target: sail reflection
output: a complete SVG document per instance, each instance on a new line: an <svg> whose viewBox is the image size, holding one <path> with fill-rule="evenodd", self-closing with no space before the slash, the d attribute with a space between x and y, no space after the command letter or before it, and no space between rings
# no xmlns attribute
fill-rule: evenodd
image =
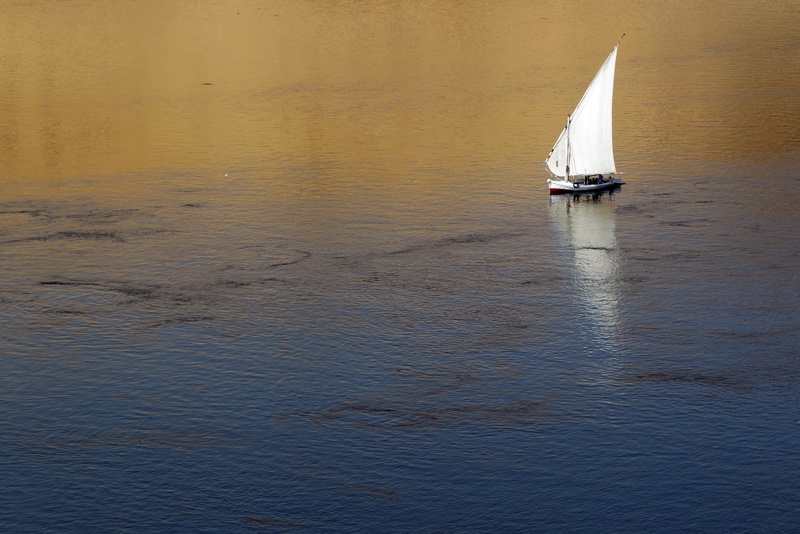
<svg viewBox="0 0 800 534"><path fill-rule="evenodd" d="M612 199L613 192L550 197L550 216L553 228L560 243L568 244L568 251L575 268L572 272L571 283L580 299L580 311L574 326L584 332L588 332L594 341L609 350L615 350L619 319L620 255L616 245L614 212Z"/></svg>

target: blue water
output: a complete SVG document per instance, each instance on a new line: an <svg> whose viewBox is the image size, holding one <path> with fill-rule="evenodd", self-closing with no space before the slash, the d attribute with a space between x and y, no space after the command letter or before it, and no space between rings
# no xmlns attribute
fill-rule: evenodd
<svg viewBox="0 0 800 534"><path fill-rule="evenodd" d="M542 73L518 68L497 43L531 38L527 7L506 2L489 20L471 2L463 17L477 26L449 27L471 51L506 60L476 62L432 59L411 45L438 32L409 35L393 64L378 50L357 52L364 78L336 54L342 70L323 71L318 49L306 52L309 71L227 79L235 67L215 60L216 41L195 45L211 57L194 79L177 60L173 85L129 89L135 76L115 85L96 117L60 83L26 82L26 68L8 69L11 88L42 83L42 116L14 103L32 93L11 90L0 99L8 121L0 168L0 532L789 532L800 523L800 338L800 222L796 120L785 111L798 95L792 64L767 61L741 44L770 25L705 37L707 4L678 52L654 45L633 27L618 61L617 161L628 183L608 195L550 198L540 164L563 123L562 101L574 102L612 44L562 75L577 82L561 95ZM240 20L216 2L205 2L197 27L247 29L289 16L296 5L309 7L320 26L343 24L337 13L284 1ZM61 16L90 17L82 7L66 3L63 12L17 10L21 23L62 25ZM770 33L766 59L795 57L797 38L787 31ZM791 29L798 14L777 2L764 19ZM665 86L654 82L676 65L691 81ZM49 72L64 84L74 71L60 55ZM263 55L221 54L247 71ZM151 55L154 35L142 37L128 58ZM129 27L102 10L91 27ZM726 29L745 18L722 9L718 20ZM756 118L782 116L782 126L766 130ZM653 30L662 19L624 14ZM547 19L535 16L541 28L552 29L566 13ZM511 58L546 62L508 47ZM23 55L14 65L49 64ZM385 18L369 12L381 34ZM108 145L126 142L118 158ZM117 42L109 54L128 50Z"/></svg>
<svg viewBox="0 0 800 534"><path fill-rule="evenodd" d="M454 222L429 215L427 229L395 221L385 241L369 242L379 220L343 222L329 241L310 232L292 242L289 229L270 229L267 197L251 200L244 216L235 193L177 192L163 205L111 210L95 203L31 201L4 205L4 217L17 225L4 236L4 262L17 266L3 292L2 418L2 525L7 531L235 531L253 528L323 532L394 531L781 531L798 521L798 323L797 236L791 208L783 226L735 215L749 208L742 191L721 192L695 185L641 188L631 179L620 191L590 199L552 198L533 186L517 196L485 195L498 216L485 221ZM308 218L332 207L325 202L303 207ZM581 236L607 241L600 245L581 244ZM588 221L605 230L579 230Z"/></svg>

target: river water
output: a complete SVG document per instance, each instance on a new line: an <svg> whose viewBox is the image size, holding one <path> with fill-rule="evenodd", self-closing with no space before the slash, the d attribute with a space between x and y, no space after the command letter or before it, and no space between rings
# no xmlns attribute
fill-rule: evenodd
<svg viewBox="0 0 800 534"><path fill-rule="evenodd" d="M800 5L793 0L637 2L323 1L3 1L0 8L0 531L27 532L786 532L800 524L800 185ZM613 193L584 198L549 198L543 161L587 84L624 31L616 69L614 125L617 167L625 172L626 185Z"/></svg>

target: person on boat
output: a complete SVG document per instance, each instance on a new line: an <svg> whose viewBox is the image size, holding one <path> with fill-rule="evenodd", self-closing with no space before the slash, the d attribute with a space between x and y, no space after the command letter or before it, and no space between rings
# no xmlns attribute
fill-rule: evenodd
<svg viewBox="0 0 800 534"><path fill-rule="evenodd" d="M596 182L600 184L604 183L604 179L603 175L598 175L598 182Z"/></svg>

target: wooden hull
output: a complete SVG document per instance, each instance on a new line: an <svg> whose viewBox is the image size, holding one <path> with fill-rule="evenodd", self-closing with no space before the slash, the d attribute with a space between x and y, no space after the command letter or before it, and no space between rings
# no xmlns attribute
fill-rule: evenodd
<svg viewBox="0 0 800 534"><path fill-rule="evenodd" d="M619 186L625 183L620 179L608 179L602 183L594 184L587 184L580 180L574 182L548 179L548 183L550 194L577 194L590 192L594 192L611 189Z"/></svg>

